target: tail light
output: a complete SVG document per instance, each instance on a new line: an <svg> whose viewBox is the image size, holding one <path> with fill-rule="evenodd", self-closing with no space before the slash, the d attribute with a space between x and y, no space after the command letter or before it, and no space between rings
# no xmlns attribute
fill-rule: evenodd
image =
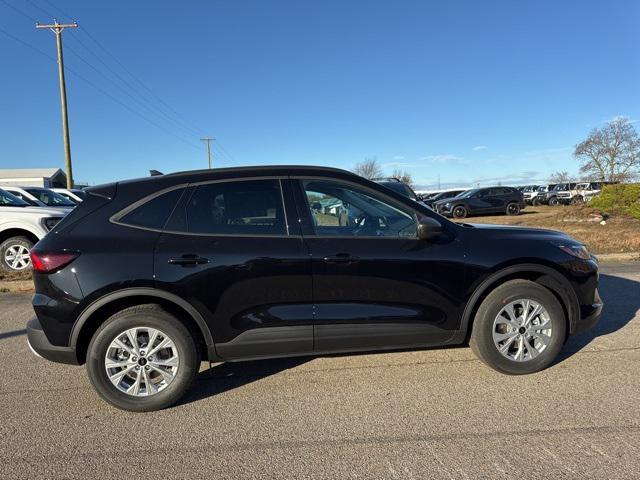
<svg viewBox="0 0 640 480"><path fill-rule="evenodd" d="M39 252L32 249L30 253L31 263L34 271L40 273L52 273L68 265L80 255L76 252Z"/></svg>

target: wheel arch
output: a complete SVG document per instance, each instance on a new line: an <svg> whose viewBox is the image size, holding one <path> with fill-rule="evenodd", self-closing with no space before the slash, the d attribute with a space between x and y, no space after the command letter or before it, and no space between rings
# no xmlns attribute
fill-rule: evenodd
<svg viewBox="0 0 640 480"><path fill-rule="evenodd" d="M575 293L569 282L560 272L549 266L536 263L522 263L505 267L491 274L476 287L464 309L461 324L461 331L465 333L465 338L468 342L476 312L484 299L498 286L508 281L518 279L530 280L548 289L559 301L564 311L567 324L567 334L572 333L580 314L579 304Z"/></svg>
<svg viewBox="0 0 640 480"><path fill-rule="evenodd" d="M70 337L69 345L75 349L79 364L85 363L88 345L93 335L106 319L118 311L132 306L150 303L158 304L181 320L187 326L194 336L195 340L200 343L204 353L210 356L214 349L214 344L211 332L203 317L190 303L175 295L165 291L153 288L129 288L112 292L101 297L85 308L73 325Z"/></svg>
<svg viewBox="0 0 640 480"><path fill-rule="evenodd" d="M17 227L10 227L0 231L0 243L1 243L10 238L15 237L24 237L28 239L34 243L34 244L38 242L39 238L34 231L25 228Z"/></svg>

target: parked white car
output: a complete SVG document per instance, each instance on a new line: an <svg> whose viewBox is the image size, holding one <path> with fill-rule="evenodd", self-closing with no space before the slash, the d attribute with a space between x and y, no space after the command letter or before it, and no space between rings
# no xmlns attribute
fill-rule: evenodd
<svg viewBox="0 0 640 480"><path fill-rule="evenodd" d="M67 210L44 207L33 206L8 192L0 188L0 269L7 271L17 271L24 270L30 267L30 260L29 253L34 244L45 236L68 212Z"/></svg>
<svg viewBox="0 0 640 480"><path fill-rule="evenodd" d="M76 203L75 203L50 189L38 187L0 186L1 188L33 206L43 206L66 210L67 212L71 210L75 207Z"/></svg>
<svg viewBox="0 0 640 480"><path fill-rule="evenodd" d="M53 188L49 190L51 190L61 195L71 201L77 204L83 201L87 193L80 189Z"/></svg>

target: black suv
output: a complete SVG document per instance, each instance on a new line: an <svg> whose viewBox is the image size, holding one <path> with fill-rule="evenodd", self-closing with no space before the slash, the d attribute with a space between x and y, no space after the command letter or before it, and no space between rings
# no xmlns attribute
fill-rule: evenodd
<svg viewBox="0 0 640 480"><path fill-rule="evenodd" d="M495 187L481 188L468 190L453 198L435 202L433 206L436 211L442 215L460 219L471 215L505 213L508 215L518 215L525 206L523 193L512 187L500 187Z"/></svg>
<svg viewBox="0 0 640 480"><path fill-rule="evenodd" d="M510 374L534 373L553 363L568 335L587 329L598 320L602 306L597 290L597 263L582 244L561 233L536 229L457 225L400 194L343 170L316 167L270 167L207 170L164 175L90 188L87 197L31 250L36 290L32 303L37 316L27 324L30 348L49 360L73 364L86 364L90 380L103 399L120 408L137 411L155 410L175 403L189 389L202 360L223 361L344 352L418 348L469 343L479 357L496 370Z"/></svg>

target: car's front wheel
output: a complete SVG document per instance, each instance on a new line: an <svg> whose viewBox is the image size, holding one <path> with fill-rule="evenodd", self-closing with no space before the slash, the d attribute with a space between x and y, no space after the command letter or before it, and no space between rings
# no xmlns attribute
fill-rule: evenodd
<svg viewBox="0 0 640 480"><path fill-rule="evenodd" d="M147 304L128 308L113 315L95 333L90 343L87 354L87 369L91 383L99 394L108 402L121 409L133 411L153 411L171 406L183 396L193 382L199 366L199 356L196 344L188 329L175 317L157 305Z"/></svg>
<svg viewBox="0 0 640 480"><path fill-rule="evenodd" d="M0 244L0 269L6 271L20 271L28 269L31 265L30 256L30 251L33 246L33 242L26 237L16 236L7 239Z"/></svg>
<svg viewBox="0 0 640 480"><path fill-rule="evenodd" d="M480 305L474 320L470 342L470 346L480 359L495 370L509 374L525 374L537 372L549 366L559 354L566 336L566 321L563 309L554 295L544 287L531 281L518 279L506 282L491 292Z"/></svg>
<svg viewBox="0 0 640 480"><path fill-rule="evenodd" d="M458 205L453 208L452 213L452 214L454 218L462 219L467 217L468 213L467 209L462 205Z"/></svg>
<svg viewBox="0 0 640 480"><path fill-rule="evenodd" d="M551 197L548 201L548 205L551 206L558 206L560 202L559 203L559 199L556 197Z"/></svg>

